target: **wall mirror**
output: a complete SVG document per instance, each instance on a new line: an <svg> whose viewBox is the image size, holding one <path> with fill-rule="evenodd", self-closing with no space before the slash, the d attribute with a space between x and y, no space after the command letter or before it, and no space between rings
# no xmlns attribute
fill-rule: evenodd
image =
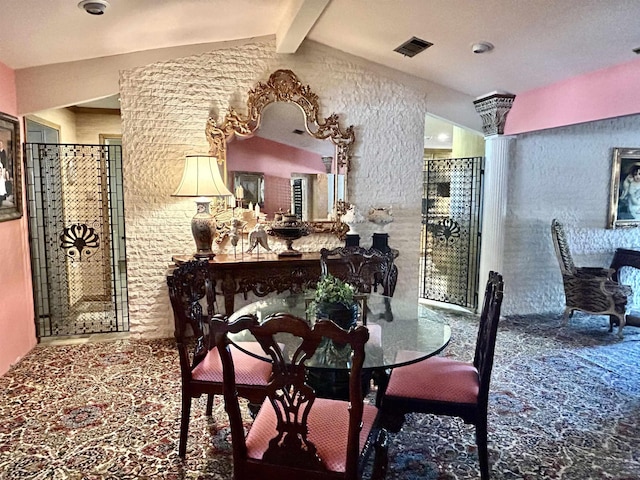
<svg viewBox="0 0 640 480"><path fill-rule="evenodd" d="M206 133L211 155L218 157L230 187L235 189L235 179L242 174L262 175L263 197L260 208L270 221L277 211L291 211L310 224L315 233L335 233L340 238L344 238L348 227L340 221L347 208L347 184L354 134L353 127L341 128L336 113L324 119L319 116L318 98L309 87L301 84L295 74L289 70L276 70L266 83L259 83L248 92L247 116L239 114L231 107L221 124L210 118L207 124Z"/></svg>

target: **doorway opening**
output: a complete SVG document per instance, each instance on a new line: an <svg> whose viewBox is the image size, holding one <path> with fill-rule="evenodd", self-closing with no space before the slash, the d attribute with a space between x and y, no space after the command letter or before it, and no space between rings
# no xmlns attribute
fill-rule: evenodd
<svg viewBox="0 0 640 480"><path fill-rule="evenodd" d="M435 117L427 116L425 124L424 176L423 181L421 250L420 275L420 297L431 302L453 305L472 310L477 310L479 297L478 286L481 227L482 178L484 159L484 138L480 135L465 130Z"/></svg>
<svg viewBox="0 0 640 480"><path fill-rule="evenodd" d="M123 191L122 184L122 148L120 138L104 139L103 145L58 144L59 133L51 126L27 118L26 123L25 166L27 182L27 202L37 334L39 338L129 331L129 326Z"/></svg>

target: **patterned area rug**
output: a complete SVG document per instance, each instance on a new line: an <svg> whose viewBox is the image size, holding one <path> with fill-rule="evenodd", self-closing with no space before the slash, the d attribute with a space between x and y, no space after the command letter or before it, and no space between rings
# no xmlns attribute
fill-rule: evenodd
<svg viewBox="0 0 640 480"><path fill-rule="evenodd" d="M228 425L220 398L216 398L213 418L206 418L203 398L193 405L186 461L177 456L180 408L180 382L177 355L171 340L151 341L118 340L113 342L65 346L39 345L0 380L0 479L18 479L231 479L232 473ZM640 328L627 327L624 341L607 332L606 318L576 314L567 328L556 318L528 317L503 319L499 330L490 401L489 444L493 479L560 479L567 480L612 479L623 480L640 479L640 385ZM400 433L392 435L388 478L395 480L434 479L479 479L473 428L457 420L426 415L411 415ZM455 334L445 354L470 361L478 323L475 316L437 312L433 315L446 316Z"/></svg>

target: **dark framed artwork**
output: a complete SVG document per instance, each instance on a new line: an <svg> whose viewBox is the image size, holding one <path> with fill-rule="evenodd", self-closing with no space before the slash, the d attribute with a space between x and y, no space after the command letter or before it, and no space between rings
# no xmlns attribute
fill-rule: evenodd
<svg viewBox="0 0 640 480"><path fill-rule="evenodd" d="M640 148L614 148L613 151L608 228L633 227L640 226Z"/></svg>
<svg viewBox="0 0 640 480"><path fill-rule="evenodd" d="M248 207L250 203L254 205L258 204L261 208L264 207L264 174L260 172L245 172L235 171L237 172L232 172L234 181L233 182L233 192L236 197L236 201L244 207Z"/></svg>
<svg viewBox="0 0 640 480"><path fill-rule="evenodd" d="M18 119L12 116L0 112L0 222L9 220L18 219L22 216L22 174L20 150L20 132Z"/></svg>

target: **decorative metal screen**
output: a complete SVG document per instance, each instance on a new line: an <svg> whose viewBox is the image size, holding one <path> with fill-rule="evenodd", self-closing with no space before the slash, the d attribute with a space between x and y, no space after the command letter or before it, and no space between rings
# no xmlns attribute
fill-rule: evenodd
<svg viewBox="0 0 640 480"><path fill-rule="evenodd" d="M123 331L129 330L124 234L121 145L67 145L26 143L25 149L30 239L37 329L39 337L75 335Z"/></svg>
<svg viewBox="0 0 640 480"><path fill-rule="evenodd" d="M421 298L453 304L474 309L478 307L478 271L480 244L481 183L483 163L483 157L443 159L428 160L425 164L422 215L423 222L421 275L422 283Z"/></svg>

